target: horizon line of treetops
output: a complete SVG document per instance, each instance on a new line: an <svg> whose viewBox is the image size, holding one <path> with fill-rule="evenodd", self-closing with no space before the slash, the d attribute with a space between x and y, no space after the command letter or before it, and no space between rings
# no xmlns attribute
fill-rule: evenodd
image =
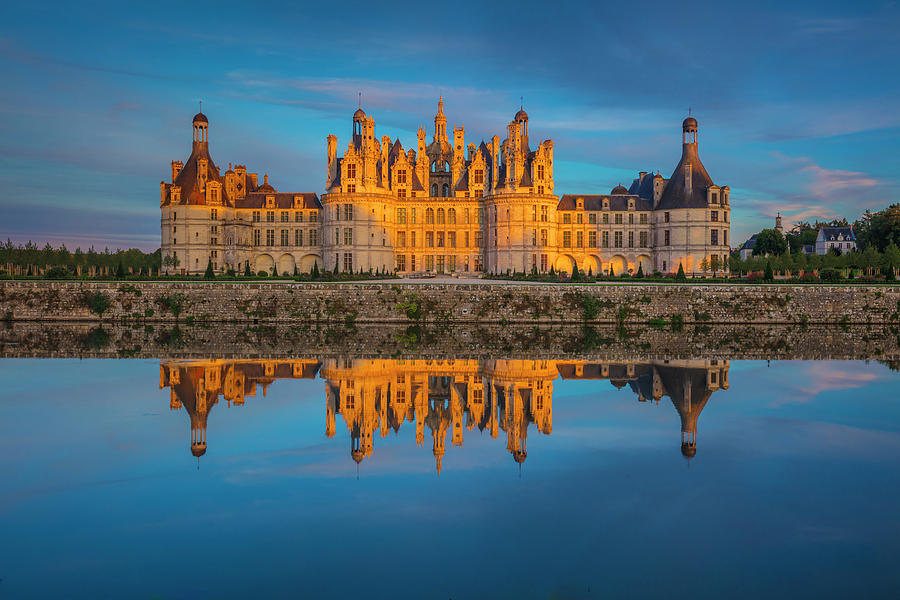
<svg viewBox="0 0 900 600"><path fill-rule="evenodd" d="M763 270L767 262L777 271L813 270L823 268L876 270L900 269L900 203L894 203L880 211L873 212L868 210L852 224L859 250L844 253L834 252L821 256L803 254L802 249L805 244L813 244L820 226L850 226L846 219L812 223L800 221L785 235L774 229L763 229L758 235L753 257L742 261L739 256L739 246L733 249L729 262L729 270L736 274ZM148 253L136 248L98 251L92 246L85 252L80 247L70 252L64 243L55 248L47 242L42 249L31 241L16 245L9 239L4 243L0 243L0 274L7 275L9 265L25 269L62 267L54 270L63 275L67 272L74 274L80 269L86 273L92 268L100 272L106 271L109 275L128 273L148 275L154 270L158 275L164 267L160 249ZM21 275L36 275L39 273L22 272Z"/></svg>

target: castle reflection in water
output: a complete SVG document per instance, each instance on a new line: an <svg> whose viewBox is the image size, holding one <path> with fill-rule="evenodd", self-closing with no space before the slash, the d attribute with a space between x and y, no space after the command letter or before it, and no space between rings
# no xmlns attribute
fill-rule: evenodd
<svg viewBox="0 0 900 600"><path fill-rule="evenodd" d="M330 439L336 432L336 415L340 415L349 433L351 458L358 464L373 453L376 435L383 438L406 423L415 424L417 445L423 446L428 432L439 475L448 435L453 446L462 446L466 430L487 431L494 439L504 432L507 450L518 464L526 460L529 426L541 435L552 433L553 382L558 378L569 380L607 380L618 389L628 386L640 402L670 399L681 420L681 453L690 459L697 452L697 426L699 416L714 390L728 389L728 360L693 360L634 362L593 362L542 360L485 360L293 359L289 360L213 360L163 361L160 366L160 388L170 387L170 409L185 409L191 420L191 452L198 457L206 453L208 414L222 398L229 406L242 404L261 387L264 397L269 385L279 379L314 379L318 373L325 381L325 432Z"/></svg>

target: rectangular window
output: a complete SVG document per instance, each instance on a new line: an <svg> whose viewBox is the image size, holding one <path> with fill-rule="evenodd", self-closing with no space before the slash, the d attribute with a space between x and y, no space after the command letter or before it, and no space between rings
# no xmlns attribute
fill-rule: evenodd
<svg viewBox="0 0 900 600"><path fill-rule="evenodd" d="M344 245L353 245L353 228L344 228Z"/></svg>
<svg viewBox="0 0 900 600"><path fill-rule="evenodd" d="M478 224L483 224L484 222L484 209L482 208L478 208L477 210L477 214Z"/></svg>
<svg viewBox="0 0 900 600"><path fill-rule="evenodd" d="M416 232L411 230L410 235L410 247L416 247Z"/></svg>
<svg viewBox="0 0 900 600"><path fill-rule="evenodd" d="M442 273L444 272L445 268L445 258L443 255L439 255L436 257L437 265L436 263L436 268L437 272Z"/></svg>
<svg viewBox="0 0 900 600"><path fill-rule="evenodd" d="M665 212L664 215L664 222L668 223L669 221L670 223L670 214L669 212Z"/></svg>
<svg viewBox="0 0 900 600"><path fill-rule="evenodd" d="M541 164L537 166L537 179L541 180L544 179L544 165Z"/></svg>
<svg viewBox="0 0 900 600"><path fill-rule="evenodd" d="M347 166L347 175L348 179L355 179L356 177L356 164L350 162Z"/></svg>
<svg viewBox="0 0 900 600"><path fill-rule="evenodd" d="M633 213L629 213L628 218L628 223L630 224L634 224L634 215Z"/></svg>
<svg viewBox="0 0 900 600"><path fill-rule="evenodd" d="M397 174L397 183L400 184L406 184L407 182L407 173L405 169L398 169Z"/></svg>
<svg viewBox="0 0 900 600"><path fill-rule="evenodd" d="M607 231L603 231L601 240L602 242L602 247L604 248L608 248L609 246L609 232Z"/></svg>
<svg viewBox="0 0 900 600"><path fill-rule="evenodd" d="M253 222L260 222L261 218L260 219L261 216L260 211L253 211L253 215L252 218Z"/></svg>
<svg viewBox="0 0 900 600"><path fill-rule="evenodd" d="M396 260L396 267L398 271L406 271L406 255L397 255Z"/></svg>
<svg viewBox="0 0 900 600"><path fill-rule="evenodd" d="M623 222L623 215L620 213L616 213L614 217L614 220L615 224L622 224Z"/></svg>
<svg viewBox="0 0 900 600"><path fill-rule="evenodd" d="M475 248L479 248L483 247L483 232L479 230L475 232Z"/></svg>
<svg viewBox="0 0 900 600"><path fill-rule="evenodd" d="M399 190L398 188L397 194L399 198L406 198L406 189L404 188L400 188Z"/></svg>
<svg viewBox="0 0 900 600"><path fill-rule="evenodd" d="M545 247L548 246L548 230L546 229L542 229L541 232L541 245Z"/></svg>
<svg viewBox="0 0 900 600"><path fill-rule="evenodd" d="M416 224L416 210L415 208L411 208L410 217L410 224Z"/></svg>
<svg viewBox="0 0 900 600"><path fill-rule="evenodd" d="M577 231L576 234L576 247L581 248L584 246L584 232L582 231Z"/></svg>
<svg viewBox="0 0 900 600"><path fill-rule="evenodd" d="M481 169L475 169L474 174L474 184L478 185L482 185L484 182L484 171Z"/></svg>
<svg viewBox="0 0 900 600"><path fill-rule="evenodd" d="M289 212L287 211L281 211L281 222L289 222Z"/></svg>
<svg viewBox="0 0 900 600"><path fill-rule="evenodd" d="M541 222L548 222L548 207L542 205L541 210Z"/></svg>
<svg viewBox="0 0 900 600"><path fill-rule="evenodd" d="M588 246L591 248L597 248L597 231L588 231Z"/></svg>
<svg viewBox="0 0 900 600"><path fill-rule="evenodd" d="M317 231L318 230L312 229L308 231L309 246L316 246L318 242L317 239Z"/></svg>
<svg viewBox="0 0 900 600"><path fill-rule="evenodd" d="M537 207L538 206L534 205L532 207L532 222L537 221Z"/></svg>
<svg viewBox="0 0 900 600"><path fill-rule="evenodd" d="M415 272L416 268L416 256L414 255L410 255L410 270Z"/></svg>
<svg viewBox="0 0 900 600"><path fill-rule="evenodd" d="M429 255L425 257L425 270L429 272L433 271L434 269L434 257L431 255Z"/></svg>
<svg viewBox="0 0 900 600"><path fill-rule="evenodd" d="M317 218L318 212L314 210L309 212L309 222L317 222Z"/></svg>
<svg viewBox="0 0 900 600"><path fill-rule="evenodd" d="M266 232L266 246L274 246L275 242L275 229L267 229Z"/></svg>
<svg viewBox="0 0 900 600"><path fill-rule="evenodd" d="M432 232L426 232L426 247L430 248L434 247L434 233Z"/></svg>
<svg viewBox="0 0 900 600"><path fill-rule="evenodd" d="M541 254L541 270L542 272L546 272L548 267L548 255L546 254Z"/></svg>
<svg viewBox="0 0 900 600"><path fill-rule="evenodd" d="M456 256L454 255L450 255L448 256L447 257L447 266L449 271L451 272L455 272L456 268Z"/></svg>
<svg viewBox="0 0 900 600"><path fill-rule="evenodd" d="M303 246L303 230L297 229L299 230L295 230L295 246L299 246L297 247Z"/></svg>
<svg viewBox="0 0 900 600"><path fill-rule="evenodd" d="M253 245L255 246L259 246L260 244L261 233L258 229L253 231Z"/></svg>
<svg viewBox="0 0 900 600"><path fill-rule="evenodd" d="M564 231L563 234L563 247L568 248L570 248L572 243L571 238L571 231Z"/></svg>
<svg viewBox="0 0 900 600"><path fill-rule="evenodd" d="M576 220L577 224L582 224L583 222L583 213L578 212L576 216Z"/></svg>
<svg viewBox="0 0 900 600"><path fill-rule="evenodd" d="M648 232L646 231L643 231L639 232L639 247L644 248L648 247Z"/></svg>
<svg viewBox="0 0 900 600"><path fill-rule="evenodd" d="M353 272L353 266L352 253L344 253L343 258L344 256L344 271L349 272Z"/></svg>
<svg viewBox="0 0 900 600"><path fill-rule="evenodd" d="M670 230L665 230L664 233L664 245L666 246L670 245Z"/></svg>
<svg viewBox="0 0 900 600"><path fill-rule="evenodd" d="M464 234L464 247L467 248L470 246L470 235L468 231L467 230Z"/></svg>
<svg viewBox="0 0 900 600"><path fill-rule="evenodd" d="M710 231L711 237L710 241L711 245L718 245L718 230L714 230L716 229Z"/></svg>
<svg viewBox="0 0 900 600"><path fill-rule="evenodd" d="M353 205L351 204L345 204L344 207L344 220L350 221L353 220Z"/></svg>
<svg viewBox="0 0 900 600"><path fill-rule="evenodd" d="M407 221L406 210L405 208L397 208L397 224L406 224Z"/></svg>
<svg viewBox="0 0 900 600"><path fill-rule="evenodd" d="M710 216L711 223L712 222L718 222L719 211L711 211Z"/></svg>
<svg viewBox="0 0 900 600"><path fill-rule="evenodd" d="M445 245L445 233L443 232L438 232L437 235L437 247L444 247Z"/></svg>
<svg viewBox="0 0 900 600"><path fill-rule="evenodd" d="M728 242L728 230L723 230L722 233L722 244L727 246ZM849 248L849 243L848 246Z"/></svg>
<svg viewBox="0 0 900 600"><path fill-rule="evenodd" d="M589 213L588 218L589 225L590 224L596 224L597 222L597 217L596 213Z"/></svg>
<svg viewBox="0 0 900 600"><path fill-rule="evenodd" d="M623 231L614 231L614 248L622 248L623 244Z"/></svg>
<svg viewBox="0 0 900 600"><path fill-rule="evenodd" d="M304 222L304 215L302 211L297 211L295 214L295 222L300 223Z"/></svg>
<svg viewBox="0 0 900 600"><path fill-rule="evenodd" d="M340 230L339 228L335 228L334 233L334 241L335 245L340 245Z"/></svg>
<svg viewBox="0 0 900 600"><path fill-rule="evenodd" d="M609 217L608 213L604 213L602 216L602 223L605 224L609 224Z"/></svg>
<svg viewBox="0 0 900 600"><path fill-rule="evenodd" d="M628 235L628 247L633 249L634 245L634 232L629 230Z"/></svg>
<svg viewBox="0 0 900 600"><path fill-rule="evenodd" d="M280 238L281 246L288 246L289 244L289 230L283 229L280 232Z"/></svg>
<svg viewBox="0 0 900 600"><path fill-rule="evenodd" d="M217 209L211 209L210 212L210 219L212 220L216 220L217 218Z"/></svg>
<svg viewBox="0 0 900 600"><path fill-rule="evenodd" d="M456 233L454 232L448 232L448 244L450 248L456 248Z"/></svg>
<svg viewBox="0 0 900 600"><path fill-rule="evenodd" d="M563 213L563 224L571 224L571 214L567 213Z"/></svg>
<svg viewBox="0 0 900 600"><path fill-rule="evenodd" d="M647 224L648 222L648 217L646 213L642 213L640 216L639 220L640 224Z"/></svg>
<svg viewBox="0 0 900 600"><path fill-rule="evenodd" d="M397 248L401 248L405 247L406 243L406 232L404 231L399 231L401 232L397 232Z"/></svg>
<svg viewBox="0 0 900 600"><path fill-rule="evenodd" d="M275 221L275 211L267 211L267 222L270 223L274 223Z"/></svg>

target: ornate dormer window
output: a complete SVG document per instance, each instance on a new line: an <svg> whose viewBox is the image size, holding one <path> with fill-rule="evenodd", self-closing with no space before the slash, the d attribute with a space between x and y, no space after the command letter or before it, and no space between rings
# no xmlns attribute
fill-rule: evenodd
<svg viewBox="0 0 900 600"><path fill-rule="evenodd" d="M275 196L266 196L266 209L270 209L275 207Z"/></svg>
<svg viewBox="0 0 900 600"><path fill-rule="evenodd" d="M635 209L635 206L634 199L630 198L628 201L628 210L630 210L630 211Z"/></svg>
<svg viewBox="0 0 900 600"><path fill-rule="evenodd" d="M582 198L577 198L576 203L577 210L584 210L584 199Z"/></svg>
<svg viewBox="0 0 900 600"><path fill-rule="evenodd" d="M602 201L602 209L605 210L609 210L609 198L604 197Z"/></svg>
<svg viewBox="0 0 900 600"><path fill-rule="evenodd" d="M303 196L297 195L295 195L293 199L293 205L294 209L302 209L304 206L304 201ZM302 216L300 220L302 221Z"/></svg>

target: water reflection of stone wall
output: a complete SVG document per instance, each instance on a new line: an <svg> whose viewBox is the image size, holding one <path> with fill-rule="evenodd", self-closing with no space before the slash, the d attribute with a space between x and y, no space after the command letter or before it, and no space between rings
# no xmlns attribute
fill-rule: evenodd
<svg viewBox="0 0 900 600"><path fill-rule="evenodd" d="M553 430L553 389L555 379L606 380L619 389L628 387L638 402L658 402L668 397L681 419L681 453L689 458L697 453L698 418L714 390L728 389L728 361L715 360L590 362L586 361L510 359L352 359L330 358L320 361L315 359L166 361L160 364L160 388L170 387L170 409L184 409L190 417L190 451L198 458L207 452L208 416L221 399L228 407L239 406L280 379L324 379L325 413L325 434L329 439L336 436L338 416L346 428L350 457L358 464L373 455L377 440L403 428L414 428L416 445L422 448L429 437L436 470L440 474L448 440L453 447L462 447L466 436L476 431L505 439L506 449L516 463L522 464L528 457L528 433L550 435Z"/></svg>
<svg viewBox="0 0 900 600"><path fill-rule="evenodd" d="M0 326L0 357L163 358L289 358L299 355L323 357L390 358L456 357L481 359L502 357L648 361L660 359L855 359L900 360L897 330L894 326L740 325L693 325L660 327L603 325L587 326L510 326L488 325L446 326L347 326L343 324L299 326L253 326L219 323L212 327L158 324L133 326L60 323L18 322Z"/></svg>

